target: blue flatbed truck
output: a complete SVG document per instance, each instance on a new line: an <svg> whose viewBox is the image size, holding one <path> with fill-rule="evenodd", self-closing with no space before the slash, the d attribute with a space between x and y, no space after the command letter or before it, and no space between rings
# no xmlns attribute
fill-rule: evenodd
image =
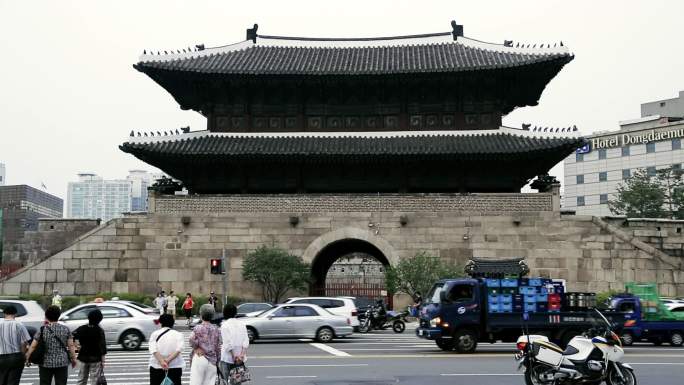
<svg viewBox="0 0 684 385"><path fill-rule="evenodd" d="M683 345L684 341L684 320L646 320L644 316L640 298L632 294L619 294L611 297L611 308L616 311L624 313L625 321L620 335L624 345L631 346L634 342L647 341L659 345L666 343L678 347Z"/></svg>
<svg viewBox="0 0 684 385"><path fill-rule="evenodd" d="M419 320L420 324L416 331L416 335L421 338L435 341L437 346L444 351L456 351L460 353L473 353L476 349L478 342L515 342L522 333L523 323L526 330L533 334L541 334L564 347L572 338L595 325L598 316L592 309L565 311L561 308L558 312L528 312L528 320L523 321L523 312L501 312L493 313L489 311L488 290L483 278L442 279L435 284L426 298L426 302L421 306ZM615 311L601 312L614 324L623 325L625 321L623 314Z"/></svg>

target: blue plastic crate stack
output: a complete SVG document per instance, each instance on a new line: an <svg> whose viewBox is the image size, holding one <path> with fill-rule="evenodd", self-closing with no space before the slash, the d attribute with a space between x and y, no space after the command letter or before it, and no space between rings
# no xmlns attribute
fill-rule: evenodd
<svg viewBox="0 0 684 385"><path fill-rule="evenodd" d="M488 292L488 312L493 313L534 312L560 312L560 299L565 289L561 284L545 278L505 278L503 279L486 279L486 284Z"/></svg>

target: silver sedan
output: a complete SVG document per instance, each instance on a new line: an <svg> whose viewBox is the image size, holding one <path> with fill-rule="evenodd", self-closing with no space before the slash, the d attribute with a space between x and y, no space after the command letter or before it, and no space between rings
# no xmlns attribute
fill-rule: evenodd
<svg viewBox="0 0 684 385"><path fill-rule="evenodd" d="M119 303L109 302L91 303L80 305L63 313L60 319L60 323L64 324L73 332L80 326L88 323L88 314L93 310L97 308L103 313L103 319L100 324L104 331L107 344L120 344L126 350L134 350L139 349L143 341L148 340L150 335L153 331L158 329L158 316L146 314L136 308Z"/></svg>
<svg viewBox="0 0 684 385"><path fill-rule="evenodd" d="M288 338L311 338L323 343L331 342L335 338L347 337L353 333L350 318L343 316L335 315L316 305L303 304L299 305L281 305L253 317L239 318L247 327L250 341L257 339Z"/></svg>

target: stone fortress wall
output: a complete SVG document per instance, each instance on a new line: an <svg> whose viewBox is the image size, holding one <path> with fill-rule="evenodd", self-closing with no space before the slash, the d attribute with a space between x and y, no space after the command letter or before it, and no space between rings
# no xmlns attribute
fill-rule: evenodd
<svg viewBox="0 0 684 385"><path fill-rule="evenodd" d="M209 274L209 259L219 257L224 247L229 257L229 295L258 299L262 291L253 284L242 280L241 269L243 258L251 251L262 245L278 245L311 262L328 245L341 240L353 239L369 243L382 252L391 263L425 250L450 262L463 263L472 257L499 258L524 257L532 269L531 274L566 279L570 290L581 291L621 290L627 281L657 281L662 295L684 295L684 257L678 252L664 252L660 250L684 250L684 237L675 228L684 226L671 221L659 230L648 228L647 222L560 215L558 189L550 193L530 194L483 194L470 196L477 205L478 196L491 200L502 199L505 203L468 207L461 195L431 195L391 194L391 199L383 200L383 195L373 197L381 208L376 211L367 203L373 199L365 195L344 197L342 207L339 199L329 200L329 207L320 202L326 197L311 197L310 206L302 196L260 196L259 204L246 211L230 211L243 196L184 197L170 196L152 198L150 205L152 212L113 220L83 235L68 247L44 261L19 271L0 283L0 294L11 295L28 293L47 294L56 288L65 295L105 292L133 292L153 294L161 288L178 292L207 293L211 290L221 292L221 276ZM550 203L546 209L521 210L532 201Z"/></svg>

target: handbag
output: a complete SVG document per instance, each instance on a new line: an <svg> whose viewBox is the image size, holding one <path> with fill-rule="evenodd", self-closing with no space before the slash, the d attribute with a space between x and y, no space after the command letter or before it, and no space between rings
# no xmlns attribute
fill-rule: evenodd
<svg viewBox="0 0 684 385"><path fill-rule="evenodd" d="M165 376L160 385L174 385L174 383L168 376L168 371L165 371Z"/></svg>
<svg viewBox="0 0 684 385"><path fill-rule="evenodd" d="M29 358L29 362L33 364L39 365L43 365L46 348L45 343L43 336L44 334L44 326L41 326L40 331L40 337L37 346Z"/></svg>
<svg viewBox="0 0 684 385"><path fill-rule="evenodd" d="M229 385L238 385L251 380L251 374L247 367L246 367L244 363L234 365L230 370L229 375Z"/></svg>
<svg viewBox="0 0 684 385"><path fill-rule="evenodd" d="M107 385L107 381L104 374L104 370L102 366L101 364L97 372L95 385Z"/></svg>

